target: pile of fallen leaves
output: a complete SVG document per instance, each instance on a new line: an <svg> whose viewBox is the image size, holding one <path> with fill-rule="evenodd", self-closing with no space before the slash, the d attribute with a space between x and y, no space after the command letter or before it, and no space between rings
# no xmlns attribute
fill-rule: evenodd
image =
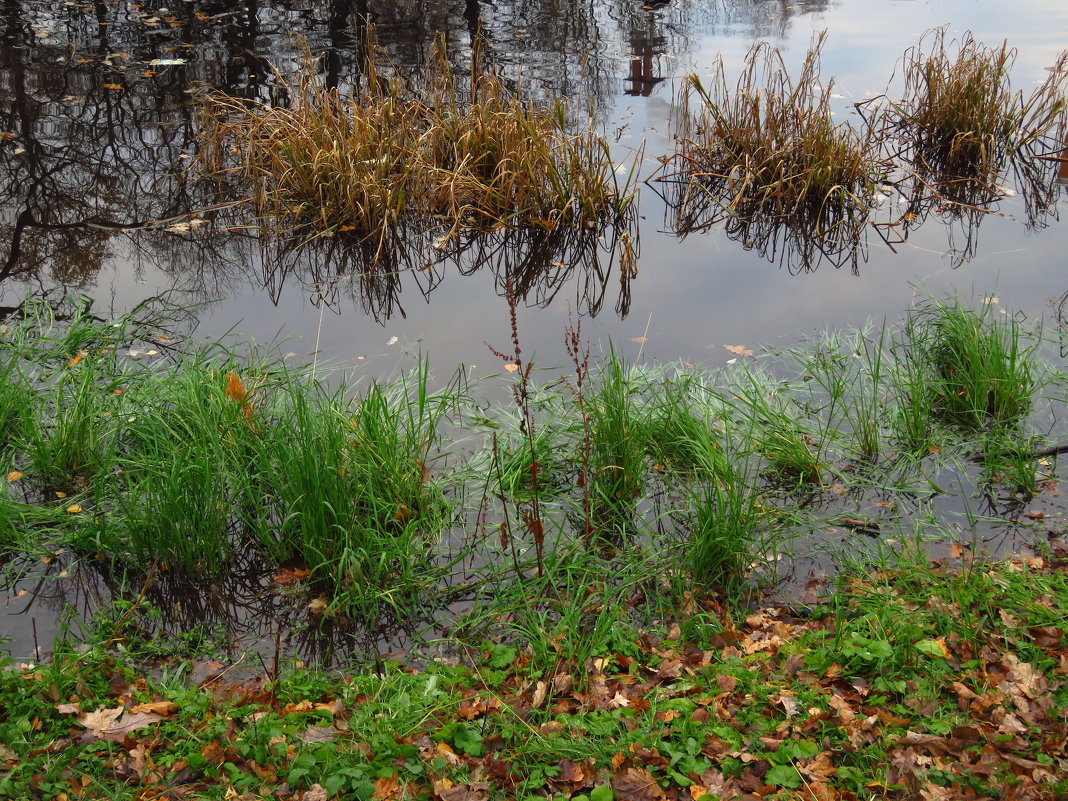
<svg viewBox="0 0 1068 801"><path fill-rule="evenodd" d="M417 798L462 801L533 797L634 801L779 798L832 799L1056 799L1068 794L1068 687L1068 598L1064 568L1068 554L1061 548L1048 557L1027 557L990 565L931 566L923 572L879 573L852 579L824 606L802 612L773 606L733 618L709 599L703 613L718 616L719 629L699 642L681 641L676 628L663 636L641 635L632 645L578 663L562 648L554 669L537 671L522 644L499 644L465 662L437 661L419 670L393 665L384 672L334 676L299 670L274 683L259 677L236 683L222 664L202 666L196 681L146 676L102 649L58 655L50 665L0 671L0 798L207 798L308 800Z"/></svg>

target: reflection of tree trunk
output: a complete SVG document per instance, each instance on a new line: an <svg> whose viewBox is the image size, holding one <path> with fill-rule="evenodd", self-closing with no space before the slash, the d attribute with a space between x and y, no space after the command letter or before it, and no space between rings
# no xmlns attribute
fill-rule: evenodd
<svg viewBox="0 0 1068 801"><path fill-rule="evenodd" d="M9 23L4 29L5 46L0 49L0 64L8 77L11 101L8 110L11 130L18 131L25 161L38 171L40 148L34 137L37 122L40 118L41 106L32 99L26 89L26 71L23 55L26 51L22 39L19 22L22 18L20 3L9 0L3 4L4 18ZM37 181L30 182L31 190L26 195L26 204L17 214L11 233L8 256L0 268L0 281L5 280L18 272L23 233L33 220L33 214L30 207ZM20 193L12 192L12 200L16 199Z"/></svg>
<svg viewBox="0 0 1068 801"><path fill-rule="evenodd" d="M352 41L352 34L350 27L355 20L350 21L354 15L353 0L332 0L330 7L330 13L326 23L329 46L323 56L324 62L323 70L325 85L329 88L337 88L341 77L342 53L346 52Z"/></svg>
<svg viewBox="0 0 1068 801"><path fill-rule="evenodd" d="M463 17L466 22L469 37L473 47L476 40L481 35L480 10L479 0L465 0Z"/></svg>

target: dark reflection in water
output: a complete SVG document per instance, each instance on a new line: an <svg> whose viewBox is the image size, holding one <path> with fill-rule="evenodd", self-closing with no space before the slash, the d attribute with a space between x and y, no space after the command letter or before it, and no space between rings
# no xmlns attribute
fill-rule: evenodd
<svg viewBox="0 0 1068 801"><path fill-rule="evenodd" d="M180 274L180 282L202 296L217 296L237 281L255 281L255 275L234 275L229 262L204 264L202 252L179 253L183 246L169 232L146 236L139 230L153 221L179 217L210 203L191 179L187 168L195 156L193 95L204 86L249 99L272 100L276 69L285 75L300 58L295 33L306 38L329 86L357 85L367 42L367 23L375 23L380 45L398 65L420 65L440 31L458 68L466 62L473 37L480 36L506 76L533 96L541 92L577 97L603 120L617 94L647 95L665 77L664 57L676 58L687 50L689 34L714 29L742 29L754 36L783 35L795 7L765 2L679 2L655 13L627 0L547 0L373 3L366 0L334 0L328 3L274 2L221 2L57 4L8 0L0 5L0 242L0 280L15 276L80 287L91 285L103 266L130 243L144 260ZM385 292L379 286L371 293L384 299L366 304L370 312L389 315ZM622 79L617 61L624 55L631 60L629 76ZM797 10L820 10L824 4L797 4ZM518 265L542 243L511 259ZM601 308L603 298L585 304L590 313ZM265 288L277 287L273 269ZM614 305L623 312L627 304L622 296Z"/></svg>
<svg viewBox="0 0 1068 801"><path fill-rule="evenodd" d="M436 627L436 618L447 619L446 597L441 598L442 607L427 606L425 619L402 621L387 613L363 626L341 618L324 618L313 611L314 588L303 584L284 586L274 580L283 575L246 549L220 577L202 581L168 573L116 574L108 561L51 557L48 564L4 565L6 582L0 587L7 597L0 609L0 615L19 615L13 643L3 647L21 659L38 659L52 650L54 638L68 628L75 636L93 627L103 640L112 641L133 638L164 641L182 635L189 648L194 641L188 634L194 631L205 648L231 662L250 659L270 660L276 649L286 658L323 666L371 660L408 647L420 630Z"/></svg>

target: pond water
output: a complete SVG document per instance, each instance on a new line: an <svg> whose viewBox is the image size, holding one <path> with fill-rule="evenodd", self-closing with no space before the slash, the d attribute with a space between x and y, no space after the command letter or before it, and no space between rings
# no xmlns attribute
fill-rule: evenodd
<svg viewBox="0 0 1068 801"><path fill-rule="evenodd" d="M200 337L230 332L265 342L287 340L286 350L305 356L318 345L322 357L353 366L362 355L381 372L421 351L443 375L460 363L498 370L484 343L507 343L509 314L492 266L465 274L446 262L427 275L403 275L395 285L362 297L359 279L337 275L321 253L280 268L250 235L198 236L212 221L186 231L144 224L172 218L182 224L203 200L185 171L194 152L192 94L204 85L246 97L265 97L275 69L291 68L300 47L294 34L305 36L329 82L353 80L365 14L376 23L380 43L397 64L419 63L441 30L460 64L478 25L504 71L532 93L550 90L591 106L622 160L644 142L643 176L649 176L673 147L671 121L681 77L706 73L721 54L729 72L759 38L770 40L797 66L816 31L827 30L822 75L835 77L841 118L855 114L850 103L886 92L902 53L932 27L949 24L952 34L971 30L980 42L1017 47L1013 86L1030 91L1055 59L1068 23L1068 7L1055 0L933 2L856 0L833 2L674 1L652 10L636 2L511 2L299 3L205 3L182 0L172 3L5 3L0 89L0 230L3 301L12 306L28 288L62 284L122 309L173 287L188 301L217 301L198 312ZM586 334L634 358L644 334L643 358L718 364L731 357L723 344L783 344L818 329L899 317L919 293L954 292L967 299L997 294L1004 306L1040 317L1066 289L1062 267L1067 233L1057 217L1064 200L1030 227L1021 204L1008 197L969 227L949 214L934 214L891 250L872 229L856 271L823 264L794 275L788 253L764 254L726 236L721 227L682 239L667 232L670 217L652 184L640 187L640 263L622 298L618 271L595 280L576 273L552 279L552 301L528 296L519 324L523 342L543 365L563 364L562 334L570 309L589 310L591 293L599 296L600 312L586 322Z"/></svg>
<svg viewBox="0 0 1068 801"><path fill-rule="evenodd" d="M508 350L511 320L497 264L473 269L444 260L429 271L405 273L385 287L345 274L321 250L281 259L250 230L227 231L188 169L196 154L194 96L206 86L247 98L268 98L276 70L284 74L299 61L303 36L328 83L344 87L357 79L367 20L375 22L379 44L399 66L420 64L440 31L461 66L478 30L504 74L526 93L568 95L577 108L590 108L619 160L640 157L641 178L651 178L674 147L673 122L682 78L707 74L720 56L731 74L755 42L768 39L796 68L816 33L826 30L822 74L836 79L836 112L842 120L857 116L852 103L899 90L899 58L925 31L947 24L952 35L971 30L979 42L1017 47L1013 86L1028 92L1048 75L1068 29L1068 5L1061 0L840 0L672 0L649 9L636 0L350 1L255 0L247 3L164 0L54 3L8 0L0 8L0 302L13 307L28 292L78 290L121 312L160 292L196 307L197 336L246 338L372 374L389 374L423 354L443 379L462 363L474 375L501 371L486 343ZM611 340L623 357L720 365L735 356L724 345L790 345L819 330L900 318L920 295L953 293L976 302L988 297L1033 319L1052 316L1068 287L1064 266L1068 229L1059 218L1068 190L1050 181L1056 200L1043 214L1029 217L1019 190L972 216L938 208L891 248L872 227L855 266L799 265L788 249L770 253L717 227L682 238L671 233L671 215L652 180L640 186L640 253L637 276L624 281L607 258L599 276L577 268L548 276L521 303L518 326L525 351L543 365L564 365L563 335L570 313L580 312L586 336L606 347Z"/></svg>

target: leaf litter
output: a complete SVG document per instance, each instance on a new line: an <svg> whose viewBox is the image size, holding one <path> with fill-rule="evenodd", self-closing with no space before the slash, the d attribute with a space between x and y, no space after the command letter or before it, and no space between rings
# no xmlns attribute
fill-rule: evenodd
<svg viewBox="0 0 1068 801"><path fill-rule="evenodd" d="M26 787L45 781L40 755L74 765L67 798L277 798L285 801L424 798L458 801L545 797L598 801L698 801L710 799L800 798L815 801L864 799L1041 800L1064 797L1068 767L1065 679L1068 674L1068 623L1065 619L1067 550L1057 547L1046 557L1020 556L998 564L975 558L952 569L937 561L920 570L885 569L845 577L836 594L806 609L775 605L739 613L711 597L687 595L685 615L719 629L705 639L681 637L688 620L681 618L664 631L648 630L577 662L561 642L556 665L541 663L523 642L416 667L394 664L340 677L296 669L291 674L224 684L221 670L188 687L156 682L103 650L51 665L0 671L0 700L24 713L29 731L0 750L0 791L26 773ZM955 595L964 583L1006 593L995 600L999 612L970 623L973 609ZM82 788L79 777L86 769L110 778ZM12 712L3 711L0 726L11 725Z"/></svg>

